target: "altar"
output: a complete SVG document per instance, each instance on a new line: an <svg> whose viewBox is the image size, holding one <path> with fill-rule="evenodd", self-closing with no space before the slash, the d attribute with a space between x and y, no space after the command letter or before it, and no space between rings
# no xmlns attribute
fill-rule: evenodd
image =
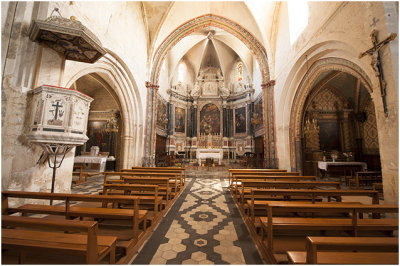
<svg viewBox="0 0 400 266"><path fill-rule="evenodd" d="M322 175L323 178L325 176L329 173L334 173L345 176L345 180L348 176L352 177L355 176L355 172L362 171L366 171L367 169L367 164L364 162L332 162L318 161L318 167Z"/></svg>
<svg viewBox="0 0 400 266"><path fill-rule="evenodd" d="M196 153L196 157L198 160L199 165L201 165L201 164L202 159L205 159L209 158L218 159L218 164L221 165L223 156L223 150L221 149L197 149Z"/></svg>
<svg viewBox="0 0 400 266"><path fill-rule="evenodd" d="M91 165L90 169L86 169L89 170L95 170L100 172L104 172L105 170L107 160L107 156L76 156L74 159L74 163L78 165L82 165L85 166Z"/></svg>

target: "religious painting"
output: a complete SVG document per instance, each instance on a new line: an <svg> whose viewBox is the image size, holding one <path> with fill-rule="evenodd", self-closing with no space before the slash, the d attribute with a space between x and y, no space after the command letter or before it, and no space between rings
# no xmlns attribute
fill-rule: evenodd
<svg viewBox="0 0 400 266"><path fill-rule="evenodd" d="M205 135L221 133L220 132L220 112L217 106L213 104L209 103L210 104L205 105L200 112L200 134L207 134Z"/></svg>
<svg viewBox="0 0 400 266"><path fill-rule="evenodd" d="M238 133L245 133L246 131L246 107L243 107L235 109L235 132Z"/></svg>
<svg viewBox="0 0 400 266"><path fill-rule="evenodd" d="M185 109L179 107L175 107L175 132L184 133L185 131Z"/></svg>
<svg viewBox="0 0 400 266"><path fill-rule="evenodd" d="M320 146L321 150L329 151L336 150L340 150L339 130L337 121L330 121L319 120L318 125L320 129L319 134L320 142Z"/></svg>
<svg viewBox="0 0 400 266"><path fill-rule="evenodd" d="M252 119L255 123L254 122L255 127L254 125L255 130L257 130L263 127L263 114L262 105L262 101L260 98L260 100L255 102L254 107L254 111Z"/></svg>
<svg viewBox="0 0 400 266"><path fill-rule="evenodd" d="M160 128L165 130L167 127L168 122L167 115L167 106L165 102L162 99L158 98L157 116L156 125Z"/></svg>
<svg viewBox="0 0 400 266"><path fill-rule="evenodd" d="M97 146L99 147L101 152L110 152L110 137L111 137L110 133L109 133L104 130L106 126L107 122L108 121L89 121L88 124L87 136L89 138L86 144L86 151L90 151L91 147L93 146Z"/></svg>

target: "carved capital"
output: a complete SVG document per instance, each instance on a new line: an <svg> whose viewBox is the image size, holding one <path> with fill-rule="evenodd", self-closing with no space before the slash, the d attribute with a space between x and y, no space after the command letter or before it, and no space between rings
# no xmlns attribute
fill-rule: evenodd
<svg viewBox="0 0 400 266"><path fill-rule="evenodd" d="M157 90L159 87L159 85L152 84L152 83L147 81L146 80L145 85L148 89L153 89Z"/></svg>
<svg viewBox="0 0 400 266"><path fill-rule="evenodd" d="M269 82L262 84L261 85L262 89L264 89L270 87L275 86L275 80L270 80Z"/></svg>

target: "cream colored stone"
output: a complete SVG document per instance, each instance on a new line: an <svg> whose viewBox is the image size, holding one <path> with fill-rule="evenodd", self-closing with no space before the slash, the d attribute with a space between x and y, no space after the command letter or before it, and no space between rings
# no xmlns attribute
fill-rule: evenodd
<svg viewBox="0 0 400 266"><path fill-rule="evenodd" d="M178 253L172 250L168 250L170 251L164 251L161 256L165 259L168 260L175 258L176 258L177 254Z"/></svg>
<svg viewBox="0 0 400 266"><path fill-rule="evenodd" d="M198 251L194 253L193 253L191 257L194 260L198 262L199 262L206 259L206 254L202 252Z"/></svg>

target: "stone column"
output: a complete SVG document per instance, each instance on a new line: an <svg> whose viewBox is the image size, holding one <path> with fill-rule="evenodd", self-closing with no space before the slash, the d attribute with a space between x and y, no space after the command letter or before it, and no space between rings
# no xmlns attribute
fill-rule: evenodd
<svg viewBox="0 0 400 266"><path fill-rule="evenodd" d="M157 105L158 85L155 85L149 82L146 82L146 87L148 90L147 101L146 116L145 145L145 149L143 161L143 166L155 166L155 157L156 135L156 121Z"/></svg>
<svg viewBox="0 0 400 266"><path fill-rule="evenodd" d="M253 136L253 128L251 122L251 120L253 112L253 107L254 107L253 103L249 101L247 104L247 122L246 120L247 124L247 136Z"/></svg>
<svg viewBox="0 0 400 266"><path fill-rule="evenodd" d="M302 149L303 151L302 142L302 138L299 136L298 135L295 139L295 151L296 163L296 167L295 171L303 172L303 162Z"/></svg>
<svg viewBox="0 0 400 266"><path fill-rule="evenodd" d="M275 131L275 126L274 103L274 90L275 80L272 80L264 84L260 84L263 91L262 98L263 113L264 121L264 165L265 168L279 168L276 156Z"/></svg>

